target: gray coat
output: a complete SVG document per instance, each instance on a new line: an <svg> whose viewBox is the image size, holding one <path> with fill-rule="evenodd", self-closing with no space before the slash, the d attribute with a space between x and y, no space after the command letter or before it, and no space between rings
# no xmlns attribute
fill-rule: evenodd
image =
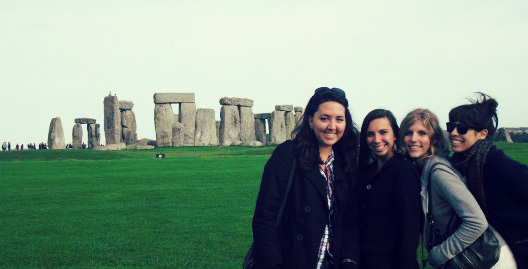
<svg viewBox="0 0 528 269"><path fill-rule="evenodd" d="M474 242L477 238L481 236L487 228L488 224L484 214L473 196L467 188L465 184L466 179L444 158L437 156L433 156L427 160L421 175L422 186L421 190L422 206L424 213L428 213L428 202L432 201L432 215L435 225L435 229L438 229L441 235L448 236L446 240L428 250L429 252L429 262L434 266L438 266L448 261ZM449 220L453 214L457 214L462 221L461 226L451 236L446 235L446 231ZM426 220L424 231L426 246L428 245L430 239L429 232L429 225ZM428 199L427 188L429 182L431 186L430 200Z"/></svg>

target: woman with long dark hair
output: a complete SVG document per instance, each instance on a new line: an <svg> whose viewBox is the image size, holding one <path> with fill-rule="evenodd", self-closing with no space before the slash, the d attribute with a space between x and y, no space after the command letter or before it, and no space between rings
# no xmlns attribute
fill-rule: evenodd
<svg viewBox="0 0 528 269"><path fill-rule="evenodd" d="M360 228L361 264L362 269L404 268L409 269L418 268L417 257L417 249L419 241L421 208L420 203L420 181L418 171L413 165L399 150L400 139L398 126L395 118L390 111L383 109L375 109L367 114L361 127L359 165L361 182L360 186L361 224Z"/></svg>
<svg viewBox="0 0 528 269"><path fill-rule="evenodd" d="M253 220L253 232L256 268L357 268L359 261L359 228L357 196L355 191L356 177L357 144L358 132L353 123L345 94L341 89L323 87L315 90L306 107L302 120L294 131L294 138L277 146L264 169ZM284 195L288 195L282 218L278 226L275 222ZM285 193L287 183L294 161L297 163L289 193Z"/></svg>
<svg viewBox="0 0 528 269"><path fill-rule="evenodd" d="M493 137L498 125L497 107L499 102L483 93L479 93L479 98L471 103L453 108L449 113L449 120L447 127L452 150L454 154L451 159L452 164L467 178L467 186L483 210L492 228L498 230L497 236L502 244L499 264L505 264L503 268L514 268L516 260L517 268L528 268L528 167L508 157L504 152L493 145ZM512 252L515 261L511 258ZM506 245L502 239L508 243Z"/></svg>

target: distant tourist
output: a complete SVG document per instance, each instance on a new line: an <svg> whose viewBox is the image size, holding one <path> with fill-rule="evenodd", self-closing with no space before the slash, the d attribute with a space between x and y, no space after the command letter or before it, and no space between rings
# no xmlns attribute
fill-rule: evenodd
<svg viewBox="0 0 528 269"><path fill-rule="evenodd" d="M18 151L20 147L18 143L16 145L16 150Z"/></svg>
<svg viewBox="0 0 528 269"><path fill-rule="evenodd" d="M8 142L8 151L12 150L11 149L11 144L12 143Z"/></svg>
<svg viewBox="0 0 528 269"><path fill-rule="evenodd" d="M21 150L24 150L24 146L25 145L21 144Z"/></svg>
<svg viewBox="0 0 528 269"><path fill-rule="evenodd" d="M5 142L3 142L2 146L2 150L5 151L7 150L7 143Z"/></svg>
<svg viewBox="0 0 528 269"><path fill-rule="evenodd" d="M507 243L501 247L499 264L505 268L515 268L515 263L512 258L512 252L518 268L528 268L528 167L512 159L501 150L496 148L493 144L493 136L497 129L498 120L497 111L498 101L480 92L480 97L471 104L462 105L454 108L449 112L449 122L446 123L452 150L454 154L451 159L452 164L467 178L467 186L483 210L490 225L497 230Z"/></svg>
<svg viewBox="0 0 528 269"><path fill-rule="evenodd" d="M356 165L358 132L351 117L345 92L339 88L317 88L307 104L302 122L293 132L295 138L278 145L265 165L253 219L253 228L254 248L256 268L358 268L359 260L359 212L356 187ZM287 197L282 216L279 212L282 201ZM290 175L293 175L291 189L286 193ZM275 224L279 215L283 217L280 225Z"/></svg>

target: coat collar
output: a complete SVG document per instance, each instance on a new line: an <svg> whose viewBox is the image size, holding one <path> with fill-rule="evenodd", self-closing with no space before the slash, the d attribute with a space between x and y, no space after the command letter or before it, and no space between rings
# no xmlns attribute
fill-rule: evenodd
<svg viewBox="0 0 528 269"><path fill-rule="evenodd" d="M308 171L303 171L302 173L305 179L307 179L315 188L320 195L322 199L326 200L326 191L325 180L320 171L318 166L313 168ZM341 184L346 188L334 187L334 192L336 196L336 200L345 195L347 184L346 185L345 174L341 166L343 164L336 158L334 161L333 169L334 175L334 186L339 186L341 181L345 181Z"/></svg>

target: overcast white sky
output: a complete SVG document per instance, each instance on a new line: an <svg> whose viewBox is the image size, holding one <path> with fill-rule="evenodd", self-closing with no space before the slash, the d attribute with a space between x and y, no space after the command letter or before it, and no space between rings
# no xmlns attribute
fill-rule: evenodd
<svg viewBox="0 0 528 269"><path fill-rule="evenodd" d="M46 141L51 118L61 117L67 143L70 143L74 119L82 117L94 118L101 124L103 137L103 99L110 91L120 99L132 101L137 119L139 138L155 139L153 94L157 92L195 92L197 108L214 108L219 119L220 97L240 97L254 100L253 113L270 113L278 103L305 106L314 89L320 86L338 87L344 89L349 99L353 120L359 125L370 110L382 107L393 111L399 122L409 110L419 107L430 108L445 123L450 108L467 102L476 90L495 96L499 103L499 125L503 127L528 126L528 1L423 0L415 1L269 1L55 1L1 1L0 6L0 142L9 141L13 144Z"/></svg>

